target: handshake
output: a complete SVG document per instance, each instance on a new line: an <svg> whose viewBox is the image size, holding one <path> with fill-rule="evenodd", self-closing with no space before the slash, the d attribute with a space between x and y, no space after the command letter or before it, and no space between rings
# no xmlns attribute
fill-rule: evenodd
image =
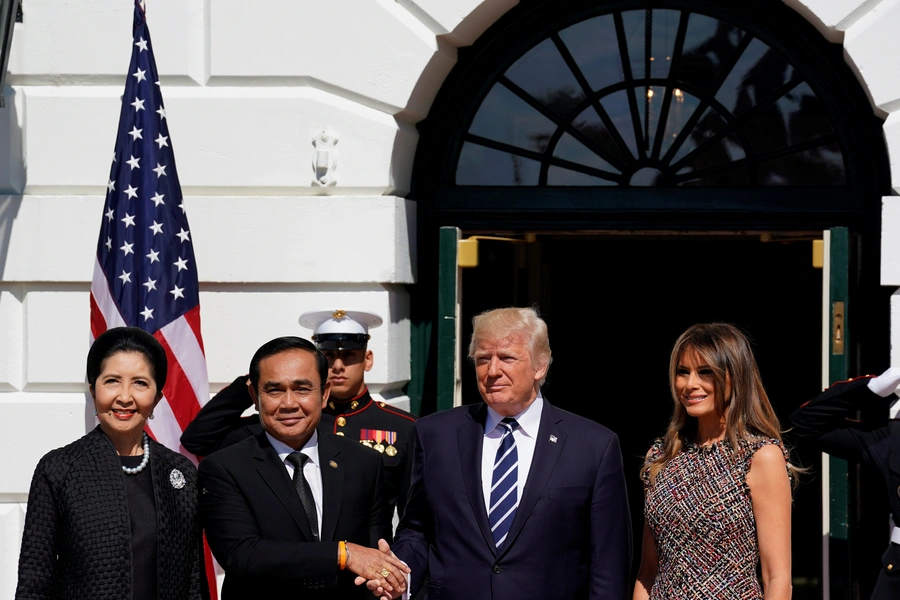
<svg viewBox="0 0 900 600"><path fill-rule="evenodd" d="M346 554L344 568L356 574L355 585L364 585L380 600L393 600L400 597L407 589L407 576L410 571L409 567L393 554L388 543L383 539L379 539L377 549L370 548L350 543L346 543Z"/></svg>

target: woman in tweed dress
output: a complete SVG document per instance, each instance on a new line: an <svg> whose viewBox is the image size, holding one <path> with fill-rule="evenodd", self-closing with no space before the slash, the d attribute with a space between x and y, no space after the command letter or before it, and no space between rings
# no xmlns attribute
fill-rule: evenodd
<svg viewBox="0 0 900 600"><path fill-rule="evenodd" d="M144 433L144 425L161 398L167 371L165 350L149 333L137 328L112 328L99 336L88 353L87 376L99 426L75 442L46 454L36 468L30 489L18 571L17 599L69 599L194 600L208 597L202 555L202 538L197 516L196 470L190 461L155 442Z"/></svg>
<svg viewBox="0 0 900 600"><path fill-rule="evenodd" d="M791 598L791 547L790 542L791 466L780 438L779 422L766 395L748 340L738 329L725 323L693 325L677 340L670 359L670 385L675 410L665 436L652 445L641 473L645 486L645 524L642 545L642 559L633 599L755 599L778 600ZM757 578L757 566L761 566L762 582Z"/></svg>

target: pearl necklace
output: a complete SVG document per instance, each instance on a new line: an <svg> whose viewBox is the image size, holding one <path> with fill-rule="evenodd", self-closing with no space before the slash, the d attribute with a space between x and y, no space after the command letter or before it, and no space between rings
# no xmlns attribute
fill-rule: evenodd
<svg viewBox="0 0 900 600"><path fill-rule="evenodd" d="M136 467L130 468L123 465L122 468L126 475L135 475L141 472L147 465L149 461L150 455L149 439L145 432L143 435L143 458L140 464Z"/></svg>

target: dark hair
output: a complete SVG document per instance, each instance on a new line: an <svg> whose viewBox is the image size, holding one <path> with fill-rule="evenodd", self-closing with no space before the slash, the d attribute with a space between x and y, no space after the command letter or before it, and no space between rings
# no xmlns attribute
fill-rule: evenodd
<svg viewBox="0 0 900 600"><path fill-rule="evenodd" d="M160 394L165 386L167 375L167 360L165 351L159 342L149 333L139 328L133 327L118 327L109 329L98 336L88 352L86 371L88 382L93 387L101 372L105 361L112 356L120 352L128 352L142 354L148 362L152 377L157 386L157 390Z"/></svg>
<svg viewBox="0 0 900 600"><path fill-rule="evenodd" d="M649 474L651 481L687 444L692 442L697 430L697 419L689 416L681 402L676 387L677 369L685 354L695 352L713 371L715 405L717 414L724 419L727 438L733 448L737 450L740 440L749 441L755 437L764 437L781 441L780 423L766 393L748 337L738 327L725 323L694 324L678 338L671 353L669 369L670 391L674 403L673 414L664 437L662 455L654 462L645 464L641 471ZM787 467L795 487L802 470L789 463ZM730 396L725 395L730 384Z"/></svg>
<svg viewBox="0 0 900 600"><path fill-rule="evenodd" d="M258 390L260 371L259 364L263 359L291 350L302 350L312 353L316 359L317 367L320 378L320 387L324 386L327 379L328 369L328 362L323 353L319 351L313 343L303 338L292 336L287 336L274 339L261 346L252 357L249 369L249 378L254 389Z"/></svg>

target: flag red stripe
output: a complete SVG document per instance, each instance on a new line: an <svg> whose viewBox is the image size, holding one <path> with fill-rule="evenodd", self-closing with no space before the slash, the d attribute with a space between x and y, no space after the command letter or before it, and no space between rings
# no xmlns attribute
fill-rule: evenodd
<svg viewBox="0 0 900 600"><path fill-rule="evenodd" d="M107 324L92 292L90 295L90 321L92 337L95 339L102 333L107 330Z"/></svg>
<svg viewBox="0 0 900 600"><path fill-rule="evenodd" d="M200 406L190 382L180 364L176 359L167 341L159 330L153 336L158 340L165 350L168 362L168 377L163 391L180 427L183 431L199 411Z"/></svg>
<svg viewBox="0 0 900 600"><path fill-rule="evenodd" d="M207 541L205 531L203 533L204 565L209 586L210 600L217 600L218 592L216 583L215 564Z"/></svg>
<svg viewBox="0 0 900 600"><path fill-rule="evenodd" d="M202 351L205 356L205 350L201 333L200 310L200 306L198 305L184 314L183 317L192 330Z"/></svg>

